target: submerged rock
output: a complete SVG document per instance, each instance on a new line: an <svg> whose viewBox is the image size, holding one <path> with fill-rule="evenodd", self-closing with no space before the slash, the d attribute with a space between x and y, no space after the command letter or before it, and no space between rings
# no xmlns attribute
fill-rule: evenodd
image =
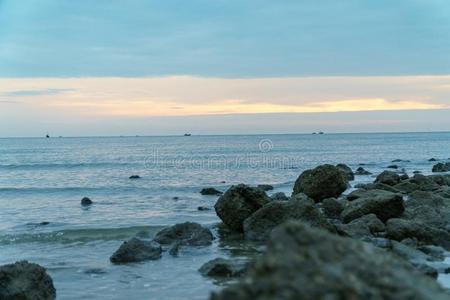
<svg viewBox="0 0 450 300"><path fill-rule="evenodd" d="M347 189L348 183L348 179L345 177L340 169L332 165L322 165L313 169L307 170L302 173L295 182L293 195L303 193L315 200L317 203L327 198L338 197Z"/></svg>
<svg viewBox="0 0 450 300"><path fill-rule="evenodd" d="M362 167L358 167L355 172L355 175L371 175L372 173L366 170Z"/></svg>
<svg viewBox="0 0 450 300"><path fill-rule="evenodd" d="M131 179L139 179L142 178L138 175L132 175L128 178Z"/></svg>
<svg viewBox="0 0 450 300"><path fill-rule="evenodd" d="M375 183L382 183L391 186L393 186L397 184L401 181L400 177L397 173L390 171L383 171L382 173L378 175L375 181Z"/></svg>
<svg viewBox="0 0 450 300"><path fill-rule="evenodd" d="M211 244L213 239L213 235L209 229L204 227L197 223L189 222L185 222L164 229L157 233L154 239L157 242L162 245L168 245L177 243L181 246L206 246Z"/></svg>
<svg viewBox="0 0 450 300"><path fill-rule="evenodd" d="M250 187L244 184L240 184L231 187L219 198L214 207L219 218L231 229L238 231L243 231L243 224L244 220L267 203L271 202L271 199L267 196L265 192L257 188Z"/></svg>
<svg viewBox="0 0 450 300"><path fill-rule="evenodd" d="M9 264L0 266L0 299L5 300L51 300L56 299L56 291L51 277L47 274L46 269L39 265L25 261L20 261L13 264Z"/></svg>
<svg viewBox="0 0 450 300"><path fill-rule="evenodd" d="M207 211L211 210L211 208L203 206L198 206L197 209L199 211Z"/></svg>
<svg viewBox="0 0 450 300"><path fill-rule="evenodd" d="M147 260L155 260L161 258L162 249L160 244L154 242L148 241L144 241L137 238L133 238L129 240L124 242L113 254L110 258L110 262L117 264L136 262L139 262Z"/></svg>
<svg viewBox="0 0 450 300"><path fill-rule="evenodd" d="M438 283L414 269L410 264L366 243L330 234L325 231L313 228L299 222L288 222L274 230L269 241L267 252L251 267L246 277L238 283L212 295L211 300L295 299L390 299L407 300L412 299L439 300L449 299L448 294Z"/></svg>
<svg viewBox="0 0 450 300"><path fill-rule="evenodd" d="M348 165L344 164L339 164L335 166L341 170L342 174L350 181L354 180L354 174L352 170Z"/></svg>
<svg viewBox="0 0 450 300"><path fill-rule="evenodd" d="M90 198L87 197L85 197L81 199L81 205L84 206L88 206L94 203L93 202Z"/></svg>
<svg viewBox="0 0 450 300"><path fill-rule="evenodd" d="M385 222L389 219L401 216L404 211L404 203L403 198L401 195L381 190L368 190L357 199L347 203L341 215L344 223L348 223L353 220L368 214L375 214L381 221Z"/></svg>
<svg viewBox="0 0 450 300"><path fill-rule="evenodd" d="M311 203L306 202L293 199L293 200L281 202L282 201L272 202L264 206L257 211L244 221L244 234L246 239L251 240L267 240L275 227L290 219L299 220L309 223L312 226L319 227L330 231L335 232L334 226L330 224L322 213Z"/></svg>
<svg viewBox="0 0 450 300"><path fill-rule="evenodd" d="M257 187L258 188L264 191L269 191L274 189L275 188L271 185L267 184L261 184L257 185Z"/></svg>
<svg viewBox="0 0 450 300"><path fill-rule="evenodd" d="M199 192L203 195L213 195L211 196L220 195L224 194L220 191L214 188L210 187L208 188L204 188Z"/></svg>
<svg viewBox="0 0 450 300"><path fill-rule="evenodd" d="M242 276L246 271L248 267L248 262L239 261L228 259L220 258L216 258L204 264L199 270L200 273L205 276L216 277L235 277Z"/></svg>

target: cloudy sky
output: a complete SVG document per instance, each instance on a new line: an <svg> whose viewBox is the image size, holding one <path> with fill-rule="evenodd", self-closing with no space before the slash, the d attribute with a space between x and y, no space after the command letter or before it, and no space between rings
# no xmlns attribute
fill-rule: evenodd
<svg viewBox="0 0 450 300"><path fill-rule="evenodd" d="M164 1L142 0L0 0L0 136L41 136L48 132L54 135L90 135L179 134L187 131L198 134L309 132L321 130L329 132L408 131L450 130L450 2L446 0L381 0L377 1L295 0L242 0Z"/></svg>

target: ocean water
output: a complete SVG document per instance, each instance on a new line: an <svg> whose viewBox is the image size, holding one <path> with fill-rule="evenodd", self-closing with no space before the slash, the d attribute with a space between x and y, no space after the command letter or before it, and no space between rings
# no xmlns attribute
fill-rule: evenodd
<svg viewBox="0 0 450 300"><path fill-rule="evenodd" d="M266 135L224 136L49 138L0 138L0 265L24 259L41 264L47 268L54 281L59 299L207 299L210 292L221 288L222 284L201 276L197 270L205 262L216 257L244 257L251 254L252 246L216 239L211 247L183 249L177 258L164 254L161 260L127 265L112 265L108 258L122 242L138 233L151 236L164 226L187 221L194 221L210 227L217 236L216 225L219 220L213 211L197 211L198 206L213 207L217 197L200 195L201 188L210 186L225 191L230 185L240 183L255 184L271 184L275 186L273 193L280 191L290 194L295 180L303 170L325 163L346 163L354 169L361 164L375 174L384 170L395 159L410 160L397 164L411 175L416 169L430 175L433 163L427 160L433 157L444 160L450 159L450 133L395 133L387 134ZM80 199L86 196L96 202L89 208L80 207ZM373 176L359 176L352 184L374 181ZM448 277L441 276L438 281L450 287ZM139 180L130 180L129 175L141 175Z"/></svg>

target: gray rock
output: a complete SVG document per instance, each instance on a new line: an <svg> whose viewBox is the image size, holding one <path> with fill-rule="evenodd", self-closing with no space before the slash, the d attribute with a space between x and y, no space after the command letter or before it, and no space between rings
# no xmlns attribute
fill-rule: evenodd
<svg viewBox="0 0 450 300"><path fill-rule="evenodd" d="M330 218L339 218L344 208L344 204L341 201L334 198L328 198L323 200L322 204L322 208L325 214L326 215Z"/></svg>
<svg viewBox="0 0 450 300"><path fill-rule="evenodd" d="M423 252L433 258L433 260L441 261L445 259L446 254L446 250L443 248L439 246L429 245L423 245L425 246L421 246L417 249Z"/></svg>
<svg viewBox="0 0 450 300"><path fill-rule="evenodd" d="M360 184L357 186L355 186L356 188L366 190L383 190L395 193L400 193L400 191L396 189L392 186L387 185L382 183L370 183L366 184ZM352 200L354 200L353 198Z"/></svg>
<svg viewBox="0 0 450 300"><path fill-rule="evenodd" d="M315 200L317 202L323 201L323 199L340 196L347 188L348 184L348 179L344 176L339 168L331 165L322 165L313 169L303 172L296 181L294 187L293 195L303 193Z"/></svg>
<svg viewBox="0 0 450 300"><path fill-rule="evenodd" d="M229 189L219 198L214 207L217 215L229 228L238 231L243 231L243 221L264 205L270 202L271 200L264 191L242 184L233 186Z"/></svg>
<svg viewBox="0 0 450 300"><path fill-rule="evenodd" d="M432 169L432 172L436 172L434 173L441 172L449 172L450 170L450 163L439 163L435 165L434 165Z"/></svg>
<svg viewBox="0 0 450 300"><path fill-rule="evenodd" d="M85 197L81 199L81 205L84 206L88 206L94 203L93 202L90 198L87 197Z"/></svg>
<svg viewBox="0 0 450 300"><path fill-rule="evenodd" d="M158 232L153 240L162 245L169 245L173 244L178 243L182 246L206 246L211 244L213 239L213 235L209 229L204 227L197 223L189 222L185 222L164 229Z"/></svg>
<svg viewBox="0 0 450 300"><path fill-rule="evenodd" d="M287 201L289 200L289 196L288 198L285 193L281 192L278 192L276 193L272 195L271 194L271 199L275 201Z"/></svg>
<svg viewBox="0 0 450 300"><path fill-rule="evenodd" d="M375 214L369 214L361 217L352 221L347 224L343 224L337 225L338 232L343 235L349 236L353 238L362 238L368 236L370 236L375 233L381 232L385 230L385 226L381 220L379 220Z"/></svg>
<svg viewBox="0 0 450 300"><path fill-rule="evenodd" d="M402 182L393 186L395 189L400 191L404 193L411 193L415 191L420 189L420 187L418 184L408 181L402 181Z"/></svg>
<svg viewBox="0 0 450 300"><path fill-rule="evenodd" d="M114 253L110 258L111 263L119 264L135 262L139 262L147 260L155 260L161 258L162 249L160 244L154 242L146 241L141 240L137 238L133 238L129 240L124 242Z"/></svg>
<svg viewBox="0 0 450 300"><path fill-rule="evenodd" d="M258 188L264 191L269 191L274 189L275 188L271 185L267 184L261 184L257 185L257 187Z"/></svg>
<svg viewBox="0 0 450 300"><path fill-rule="evenodd" d="M353 220L368 214L375 214L381 221L385 222L389 219L401 216L404 211L404 202L401 195L381 190L367 190L366 194L362 195L357 199L347 203L341 215L344 223L348 223Z"/></svg>
<svg viewBox="0 0 450 300"><path fill-rule="evenodd" d="M396 173L391 171L383 171L382 173L378 175L375 181L375 183L382 183L391 186L393 186L401 182L400 176Z"/></svg>
<svg viewBox="0 0 450 300"><path fill-rule="evenodd" d="M202 275L212 277L238 277L244 275L248 267L248 262L227 259L221 258L216 258L204 264L199 270Z"/></svg>
<svg viewBox="0 0 450 300"><path fill-rule="evenodd" d="M0 299L5 300L51 300L56 299L56 291L51 277L47 274L46 269L39 265L25 261L20 261L13 264L9 264L0 266Z"/></svg>
<svg viewBox="0 0 450 300"><path fill-rule="evenodd" d="M250 269L247 276L238 283L212 295L210 299L215 300L230 300L279 299L283 300L298 299L390 299L407 300L411 299L432 300L440 300L449 299L448 294L438 283L414 269L410 264L366 243L330 234L325 231L312 228L299 222L289 222L274 230L268 245L267 251Z"/></svg>
<svg viewBox="0 0 450 300"><path fill-rule="evenodd" d="M355 172L354 174L357 175L371 175L372 173L366 170L362 167L358 167Z"/></svg>
<svg viewBox="0 0 450 300"><path fill-rule="evenodd" d="M400 241L406 238L416 238L421 245L439 245L443 247L448 250L450 249L450 235L447 231L436 228L417 221L401 219L397 218L394 218L387 221L386 225L386 229L387 237L394 240Z"/></svg>
<svg viewBox="0 0 450 300"><path fill-rule="evenodd" d="M335 227L329 223L324 216L313 204L293 199L293 200L281 202L272 202L261 208L244 221L244 235L247 240L258 240L260 241L269 239L270 234L275 227L286 221L291 219L300 220L307 222L312 226L319 227L335 233Z"/></svg>
<svg viewBox="0 0 450 300"><path fill-rule="evenodd" d="M214 188L210 187L208 188L204 188L199 192L203 195L209 195L214 196L220 195L224 194L220 191Z"/></svg>
<svg viewBox="0 0 450 300"><path fill-rule="evenodd" d="M354 174L352 170L348 165L344 164L339 164L335 166L341 170L342 174L347 178L347 180L351 181L355 179Z"/></svg>

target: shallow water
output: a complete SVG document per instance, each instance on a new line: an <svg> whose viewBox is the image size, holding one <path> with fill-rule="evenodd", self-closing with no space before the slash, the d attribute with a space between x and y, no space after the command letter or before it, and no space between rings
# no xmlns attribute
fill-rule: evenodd
<svg viewBox="0 0 450 300"><path fill-rule="evenodd" d="M267 183L275 186L274 192L283 191L290 195L295 180L302 170L324 163L347 163L354 169L363 163L366 169L376 174L384 170L396 158L411 161L396 163L410 174L416 169L430 175L433 163L427 160L432 157L447 160L450 156L450 133L410 133L406 134L353 134L233 136L148 137L56 138L0 139L0 264L10 263L20 259L25 259L45 265L54 279L59 299L206 299L210 291L221 288L211 280L203 277L196 270L205 262L218 256L247 256L246 251L239 251L233 243L220 242L217 238L211 247L183 249L177 259L165 254L161 260L135 264L117 266L110 264L109 257L124 240L138 233L151 236L164 226L186 221L195 221L210 227L217 233L214 226L218 221L214 211L197 211L198 206L213 207L217 197L199 195L200 188L212 186L224 191L231 185L238 183L258 184ZM88 209L80 207L80 198L89 196L95 203ZM373 176L359 176L354 183L373 181ZM449 277L441 276L438 280L450 287ZM128 177L134 174L141 175L141 179L131 181Z"/></svg>

